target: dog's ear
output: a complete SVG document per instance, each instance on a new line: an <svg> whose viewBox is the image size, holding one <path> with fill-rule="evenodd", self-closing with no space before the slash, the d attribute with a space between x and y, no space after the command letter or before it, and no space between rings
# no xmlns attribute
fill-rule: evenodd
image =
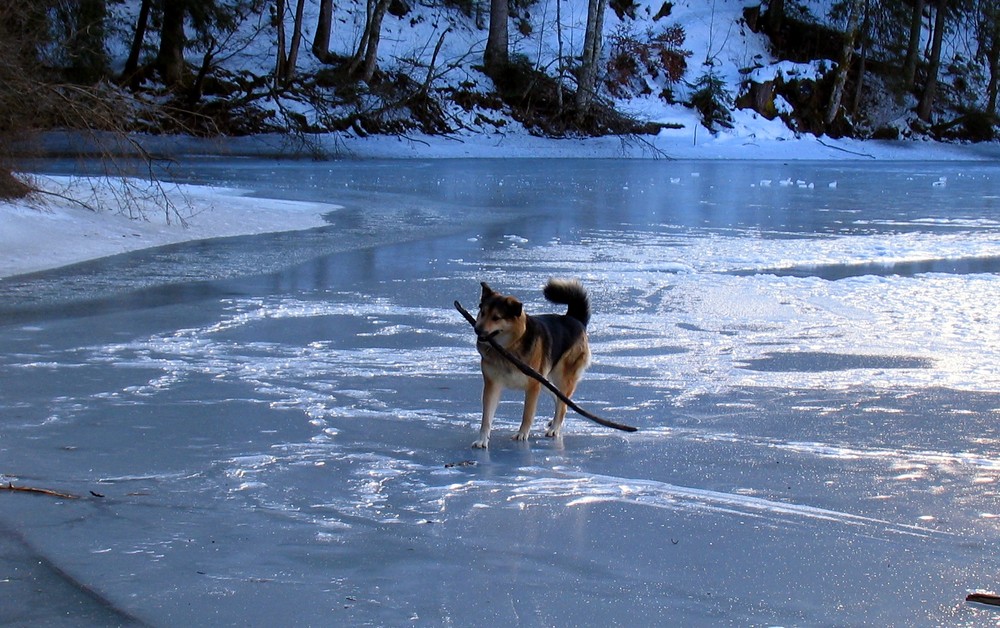
<svg viewBox="0 0 1000 628"><path fill-rule="evenodd" d="M512 297L508 297L504 304L504 313L507 318L519 318L523 312L523 306L521 302Z"/></svg>
<svg viewBox="0 0 1000 628"><path fill-rule="evenodd" d="M481 282L482 289L481 302L485 301L490 297L495 294L492 288L485 282Z"/></svg>

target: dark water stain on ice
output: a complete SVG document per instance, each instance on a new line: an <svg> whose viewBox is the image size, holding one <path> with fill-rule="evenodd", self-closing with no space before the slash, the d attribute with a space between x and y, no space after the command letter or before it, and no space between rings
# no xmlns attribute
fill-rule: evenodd
<svg viewBox="0 0 1000 628"><path fill-rule="evenodd" d="M771 372L819 372L867 369L910 369L929 368L933 365L932 361L923 358L899 356L887 356L831 353L823 352L773 352L765 355L765 357L743 361L739 367L749 370Z"/></svg>
<svg viewBox="0 0 1000 628"><path fill-rule="evenodd" d="M116 606L94 589L75 578L37 550L19 532L0 524L0 565L4 566L0 582L4 597L18 603L0 605L0 625L64 625L69 626L90 625L145 626L144 622ZM25 497L32 500L34 496L12 495L11 498ZM54 619L60 615L66 620L64 624Z"/></svg>
<svg viewBox="0 0 1000 628"><path fill-rule="evenodd" d="M867 276L888 277L896 276L909 277L932 273L956 275L985 274L993 274L1000 273L1000 256L986 256L954 259L933 259L903 262L871 262L851 264L822 264L793 266L782 268L733 271L736 276L770 275L781 277L814 277L831 281Z"/></svg>

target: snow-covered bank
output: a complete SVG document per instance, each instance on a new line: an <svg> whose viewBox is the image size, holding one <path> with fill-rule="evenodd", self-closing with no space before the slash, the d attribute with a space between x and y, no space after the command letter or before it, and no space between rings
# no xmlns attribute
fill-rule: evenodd
<svg viewBox="0 0 1000 628"><path fill-rule="evenodd" d="M613 136L579 139L549 139L522 133L487 135L468 134L444 137L418 136L414 137L380 136L357 137L327 136L316 138L317 145L332 154L363 158L630 158L702 160L885 160L917 161L1000 160L1000 143L952 144L925 141L881 141L821 138L810 135L797 136L776 124L756 119L753 126L748 124L745 134L721 133L714 135L694 125L678 129L666 129L656 136ZM257 140L257 149L275 146ZM255 147L248 144L242 147L251 154ZM190 150L197 151L198 146L190 146Z"/></svg>
<svg viewBox="0 0 1000 628"><path fill-rule="evenodd" d="M756 119L747 113L747 122L740 133L720 133L713 135L694 123L678 129L665 129L656 136L614 136L580 139L558 139L542 138L525 133L502 135L461 135L446 137L398 137L394 136L340 137L335 141L325 138L319 139L319 145L333 153L366 158L613 158L681 159L686 160L812 160L960 161L1000 160L1000 143L953 144L921 140L887 141L820 138L810 135L797 136L779 123Z"/></svg>
<svg viewBox="0 0 1000 628"><path fill-rule="evenodd" d="M325 224L323 215L337 208L333 205L246 197L241 190L143 181L70 177L34 176L34 185L45 192L32 199L12 202L0 202L0 278L45 270L120 253L192 240L314 228Z"/></svg>

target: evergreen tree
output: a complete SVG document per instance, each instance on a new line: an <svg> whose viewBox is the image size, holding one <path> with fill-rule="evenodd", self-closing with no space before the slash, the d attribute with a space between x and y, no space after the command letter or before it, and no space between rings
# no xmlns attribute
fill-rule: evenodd
<svg viewBox="0 0 1000 628"><path fill-rule="evenodd" d="M108 58L106 50L106 32L107 8L105 0L77 0L68 21L70 26L67 44L72 79L85 84L91 84L105 77L108 70Z"/></svg>

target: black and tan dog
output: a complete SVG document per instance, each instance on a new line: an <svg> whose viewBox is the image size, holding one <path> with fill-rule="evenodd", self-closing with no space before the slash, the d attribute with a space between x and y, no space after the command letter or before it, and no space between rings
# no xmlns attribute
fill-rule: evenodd
<svg viewBox="0 0 1000 628"><path fill-rule="evenodd" d="M586 327L590 318L590 305L586 291L578 281L551 279L542 292L548 301L569 306L566 314L529 316L516 298L498 294L483 281L481 302L475 324L484 382L482 422L479 437L472 445L477 448L487 448L493 419L504 387L526 390L521 425L513 440L527 441L542 384L525 375L489 345L486 338L491 338L548 379L567 397L571 397L584 371L590 363L590 353ZM546 437L558 437L567 409L565 404L556 398L554 419L549 424Z"/></svg>

